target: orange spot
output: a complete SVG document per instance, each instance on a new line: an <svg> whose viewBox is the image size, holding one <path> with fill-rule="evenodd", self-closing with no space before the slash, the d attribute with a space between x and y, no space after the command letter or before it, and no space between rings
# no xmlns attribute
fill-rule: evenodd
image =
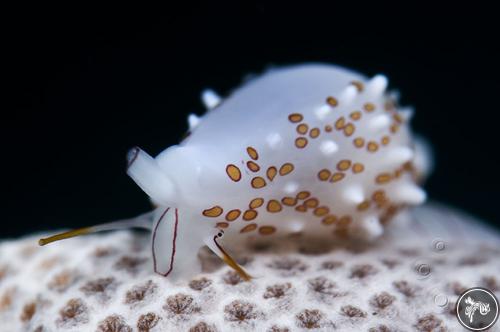
<svg viewBox="0 0 500 332"><path fill-rule="evenodd" d="M310 192L306 191L302 191L298 193L296 197L299 199L304 199L310 196Z"/></svg>
<svg viewBox="0 0 500 332"><path fill-rule="evenodd" d="M351 119L356 121L360 119L362 115L363 114L359 111L355 111L351 113L350 116Z"/></svg>
<svg viewBox="0 0 500 332"><path fill-rule="evenodd" d="M214 206L213 208L207 209L202 212L203 215L207 217L216 217L220 216L223 212L223 209L219 206Z"/></svg>
<svg viewBox="0 0 500 332"><path fill-rule="evenodd" d="M252 147L247 147L247 152L251 159L252 158L254 160L258 160L258 154L256 150Z"/></svg>
<svg viewBox="0 0 500 332"><path fill-rule="evenodd" d="M336 122L335 124L335 128L338 130L344 129L343 128L345 125L345 121L344 117L340 117Z"/></svg>
<svg viewBox="0 0 500 332"><path fill-rule="evenodd" d="M279 174L282 176L284 176L290 173L294 170L294 165L290 163L285 163L280 167Z"/></svg>
<svg viewBox="0 0 500 332"><path fill-rule="evenodd" d="M276 167L272 166L268 168L266 174L268 179L271 181L273 180L277 173L277 171Z"/></svg>
<svg viewBox="0 0 500 332"><path fill-rule="evenodd" d="M337 217L334 215L329 215L327 216L322 219L322 223L325 225L330 225L336 222L337 221Z"/></svg>
<svg viewBox="0 0 500 332"><path fill-rule="evenodd" d="M325 206L319 206L321 207L317 207L314 211L314 215L319 216L324 216L328 214L329 212L329 208Z"/></svg>
<svg viewBox="0 0 500 332"><path fill-rule="evenodd" d="M266 184L265 180L261 177L254 177L251 181L251 186L256 189L258 189L266 186Z"/></svg>
<svg viewBox="0 0 500 332"><path fill-rule="evenodd" d="M252 161L248 161L247 164L248 169L252 171L253 172L258 172L260 170L260 166L256 163Z"/></svg>
<svg viewBox="0 0 500 332"><path fill-rule="evenodd" d="M370 206L370 201L364 200L366 201L364 201L359 204L358 203L357 210L362 211L363 211L367 210Z"/></svg>
<svg viewBox="0 0 500 332"><path fill-rule="evenodd" d="M303 118L302 114L297 113L293 113L288 116L288 118L292 123L296 123L302 121L303 119Z"/></svg>
<svg viewBox="0 0 500 332"><path fill-rule="evenodd" d="M380 184L384 184L390 181L392 177L391 174L387 173L380 173L376 178L376 183Z"/></svg>
<svg viewBox="0 0 500 332"><path fill-rule="evenodd" d="M350 84L354 85L359 92L362 92L364 90L364 86L362 82L358 81L352 81Z"/></svg>
<svg viewBox="0 0 500 332"><path fill-rule="evenodd" d="M295 209L296 211L301 212L307 212L307 207L304 205L298 205L300 206L296 206Z"/></svg>
<svg viewBox="0 0 500 332"><path fill-rule="evenodd" d="M375 152L377 151L379 147L377 143L373 141L369 141L371 142L368 142L367 146L367 150L371 152Z"/></svg>
<svg viewBox="0 0 500 332"><path fill-rule="evenodd" d="M295 144L297 148L303 148L307 145L308 141L307 138L301 137L300 137L295 140Z"/></svg>
<svg viewBox="0 0 500 332"><path fill-rule="evenodd" d="M289 206L293 206L297 203L297 199L292 197L285 197L283 198L282 198L281 202L285 205Z"/></svg>
<svg viewBox="0 0 500 332"><path fill-rule="evenodd" d="M338 100L335 98L331 96L328 96L326 100L327 104L328 104L333 107L336 107L338 104Z"/></svg>
<svg viewBox="0 0 500 332"><path fill-rule="evenodd" d="M270 235L276 232L276 228L273 226L261 226L259 229L259 233L262 235Z"/></svg>
<svg viewBox="0 0 500 332"><path fill-rule="evenodd" d="M310 198L305 201L304 200L304 205L309 208L314 208L318 206L319 204L319 202L317 198Z"/></svg>
<svg viewBox="0 0 500 332"><path fill-rule="evenodd" d="M342 160L337 163L337 169L340 171L345 171L349 169L351 165L351 161L349 160Z"/></svg>
<svg viewBox="0 0 500 332"><path fill-rule="evenodd" d="M232 181L238 182L241 178L241 174L240 169L236 166L232 164L228 164L226 168L226 172Z"/></svg>
<svg viewBox="0 0 500 332"><path fill-rule="evenodd" d="M333 128L332 127L331 125L326 125L325 128L326 133L327 132L331 132Z"/></svg>
<svg viewBox="0 0 500 332"><path fill-rule="evenodd" d="M226 215L225 219L228 221L233 221L237 219L240 216L241 212L240 210L236 209L229 211Z"/></svg>
<svg viewBox="0 0 500 332"><path fill-rule="evenodd" d="M281 211L282 209L282 207L280 203L276 200L269 200L267 206L267 211L271 213L276 213Z"/></svg>
<svg viewBox="0 0 500 332"><path fill-rule="evenodd" d="M399 114L395 113L394 115L393 113L393 118L398 124L402 124L403 123L403 119L402 118Z"/></svg>
<svg viewBox="0 0 500 332"><path fill-rule="evenodd" d="M365 140L363 138L359 137L353 140L354 145L358 148L362 148L364 146L365 142Z"/></svg>
<svg viewBox="0 0 500 332"><path fill-rule="evenodd" d="M344 130L344 132L345 136L349 137L350 136L355 132L355 126L352 124L350 123L346 125L343 130Z"/></svg>
<svg viewBox="0 0 500 332"><path fill-rule="evenodd" d="M380 220L383 225L386 225L397 213L400 210L401 206L393 205L389 205L391 206L388 206L383 215L382 215Z"/></svg>
<svg viewBox="0 0 500 332"><path fill-rule="evenodd" d="M372 200L375 201L378 206L381 206L388 202L388 200L387 198L384 190L376 190L372 195Z"/></svg>
<svg viewBox="0 0 500 332"><path fill-rule="evenodd" d="M364 104L364 107L363 107L366 112L371 112L375 110L375 105L372 103L368 103Z"/></svg>
<svg viewBox="0 0 500 332"><path fill-rule="evenodd" d="M249 224L244 227L240 230L240 233L245 233L253 231L256 229L257 229L257 224L253 223L251 224Z"/></svg>
<svg viewBox="0 0 500 332"><path fill-rule="evenodd" d="M364 168L364 165L361 163L354 163L352 167L353 174L354 172L355 174L363 172Z"/></svg>
<svg viewBox="0 0 500 332"><path fill-rule="evenodd" d="M296 129L299 134L305 135L307 133L308 129L308 125L306 124L299 124Z"/></svg>
<svg viewBox="0 0 500 332"><path fill-rule="evenodd" d="M320 129L318 128L315 128L311 129L311 130L309 134L310 137L314 139L315 138L317 138L320 134Z"/></svg>
<svg viewBox="0 0 500 332"><path fill-rule="evenodd" d="M253 210L246 210L243 214L243 219L246 221L252 220L256 218L258 214L257 211Z"/></svg>
<svg viewBox="0 0 500 332"><path fill-rule="evenodd" d="M216 228L226 228L230 225L226 222L219 222L216 224Z"/></svg>
<svg viewBox="0 0 500 332"><path fill-rule="evenodd" d="M327 169L322 169L322 170L318 172L318 177L320 181L327 181L330 177L331 176L331 172Z"/></svg>
<svg viewBox="0 0 500 332"><path fill-rule="evenodd" d="M345 177L345 174L343 173L334 173L331 178L330 181L331 182L337 182L341 180Z"/></svg>
<svg viewBox="0 0 500 332"><path fill-rule="evenodd" d="M384 146L389 144L390 142L390 137L388 136L384 136L383 138L382 136L381 144L384 145Z"/></svg>
<svg viewBox="0 0 500 332"><path fill-rule="evenodd" d="M413 163L411 162L405 162L407 163L403 164L403 168L404 170L412 172L415 171L415 168Z"/></svg>
<svg viewBox="0 0 500 332"><path fill-rule="evenodd" d="M263 205L264 201L264 199L262 198L256 198L252 200L249 205L250 209L254 209L258 208Z"/></svg>
<svg viewBox="0 0 500 332"><path fill-rule="evenodd" d="M392 124L394 125L391 125L390 130L392 134L393 132L393 134L397 132L399 130L399 126L396 124Z"/></svg>

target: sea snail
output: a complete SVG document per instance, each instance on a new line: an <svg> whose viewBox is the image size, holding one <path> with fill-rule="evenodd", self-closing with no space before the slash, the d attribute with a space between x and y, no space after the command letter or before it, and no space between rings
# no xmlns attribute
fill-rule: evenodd
<svg viewBox="0 0 500 332"><path fill-rule="evenodd" d="M202 99L208 110L204 116L189 115L189 134L179 145L171 146L154 158L137 147L129 152L127 173L149 196L157 208L151 212L133 219L74 230L40 240L41 245L65 238L106 230L134 227L146 228L152 230L152 252L155 272L165 276L186 278L200 271L196 253L205 244L245 279L251 278L222 247L238 246L247 237L272 239L292 234L336 240L343 238L375 238L382 234L384 227L393 216L406 207L422 203L427 195L418 185L429 164L422 147L412 136L408 123L412 111L398 108L395 95L386 92L387 80L382 74L369 79L357 73L337 66L320 64L307 64L270 70L261 76L252 79L223 99L211 91L203 92Z"/></svg>

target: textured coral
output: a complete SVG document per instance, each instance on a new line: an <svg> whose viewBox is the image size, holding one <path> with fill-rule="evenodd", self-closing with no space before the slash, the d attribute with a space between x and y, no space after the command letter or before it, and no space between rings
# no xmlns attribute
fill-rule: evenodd
<svg viewBox="0 0 500 332"><path fill-rule="evenodd" d="M205 272L189 280L172 281L152 273L149 236L143 233L119 232L73 239L42 248L38 248L34 236L0 243L0 331L93 331L106 332L189 331L198 332L252 330L261 331L293 331L322 330L386 332L391 331L453 331L462 330L453 313L453 305L462 291L473 286L485 286L500 295L500 260L500 236L473 219L440 206L425 206L414 210L414 219L407 225L401 217L380 240L371 245L348 244L331 248L312 246L306 241L298 239L277 244L254 246L253 250L240 253L238 260L256 278L246 283L233 271L207 252L199 253ZM447 305L440 302L444 298L448 299Z"/></svg>

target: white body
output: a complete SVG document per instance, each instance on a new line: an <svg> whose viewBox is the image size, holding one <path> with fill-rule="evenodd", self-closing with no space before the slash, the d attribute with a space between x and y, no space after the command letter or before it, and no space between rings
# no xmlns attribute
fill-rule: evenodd
<svg viewBox="0 0 500 332"><path fill-rule="evenodd" d="M391 97L385 91L387 82L384 76L377 76L371 80L351 71L334 66L314 64L272 70L238 88L221 102L210 92L203 97L210 109L202 118L190 117L191 133L182 143L167 149L153 160L140 150L133 151L128 172L159 207L158 214L170 209L155 227L155 247L158 273L190 274L196 264L196 252L205 242L217 252L212 241L220 229L225 229L224 243L239 243L249 237L272 238L289 234L320 237L334 240L339 237L375 238L381 234L386 223L401 208L423 202L426 194L415 184L421 171L412 164L415 157L414 144L408 124L409 112L398 112ZM417 167L426 164L419 160Z"/></svg>

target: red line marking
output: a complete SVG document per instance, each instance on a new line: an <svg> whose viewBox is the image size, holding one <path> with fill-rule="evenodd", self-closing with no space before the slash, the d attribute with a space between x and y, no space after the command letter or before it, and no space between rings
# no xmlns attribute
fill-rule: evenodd
<svg viewBox="0 0 500 332"><path fill-rule="evenodd" d="M157 230L164 217L169 210L171 208L167 208L160 217L160 218L157 223L153 232L152 249L153 258L154 266L154 272L161 275L165 277L168 276L173 269L174 259L175 258L176 246L177 231L178 223L178 211L179 210L175 209L175 214L174 233L173 237L172 250L169 269L166 273L162 273L157 270L157 261L155 253L154 245L155 243Z"/></svg>
<svg viewBox="0 0 500 332"><path fill-rule="evenodd" d="M127 163L127 170L129 169L136 160L140 152L140 149L137 147L135 147L131 149L129 153L133 153L132 158L129 159Z"/></svg>

